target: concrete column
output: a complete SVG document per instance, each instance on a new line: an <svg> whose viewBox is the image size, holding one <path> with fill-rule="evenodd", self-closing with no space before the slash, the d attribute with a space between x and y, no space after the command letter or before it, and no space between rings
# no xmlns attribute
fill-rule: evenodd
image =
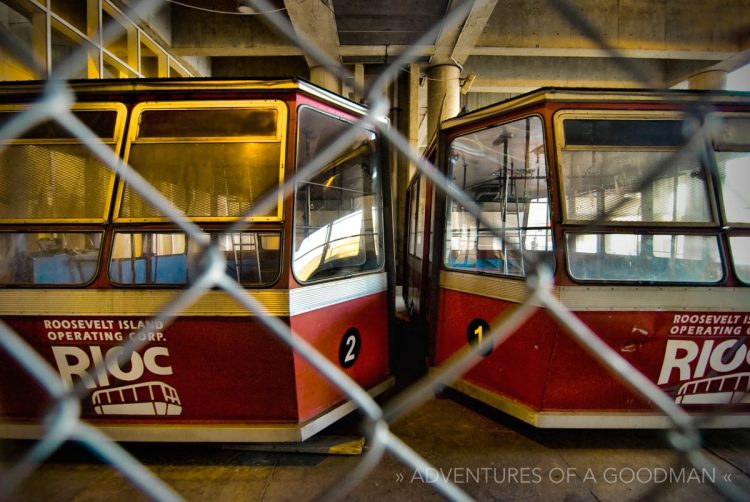
<svg viewBox="0 0 750 502"><path fill-rule="evenodd" d="M457 116L460 110L460 87L459 82L460 68L454 65L445 64L431 67L427 70L428 86L427 133L427 140L431 141L439 126L443 120Z"/></svg>
<svg viewBox="0 0 750 502"><path fill-rule="evenodd" d="M327 89L338 94L341 94L341 84L337 77L326 69L324 66L315 66L310 68L310 78L311 82L319 86Z"/></svg>
<svg viewBox="0 0 750 502"><path fill-rule="evenodd" d="M365 85L364 64L358 63L354 65L354 79L355 87L354 98L353 96L354 101L360 102L364 97L361 93L360 89L364 89Z"/></svg>
<svg viewBox="0 0 750 502"><path fill-rule="evenodd" d="M709 70L691 76L688 80L688 85L689 89L720 90L725 89L726 85L727 75L728 72L724 70Z"/></svg>

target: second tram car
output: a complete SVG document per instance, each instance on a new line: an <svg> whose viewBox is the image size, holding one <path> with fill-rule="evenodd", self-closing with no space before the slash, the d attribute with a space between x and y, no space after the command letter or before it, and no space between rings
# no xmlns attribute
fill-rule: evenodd
<svg viewBox="0 0 750 502"><path fill-rule="evenodd" d="M434 154L438 168L484 211L483 223L418 175L410 185L407 198L404 299L413 319L430 330L430 364L437 365L490 329L495 319L527 298L525 279L533 270L529 263L543 263L554 273L554 294L610 346L692 414L721 411L707 426L750 427L750 341L750 94L733 93L542 89L444 122ZM557 325L550 315L541 309L503 345L487 354L453 386L459 390L538 427L661 427L669 424L665 418L616 379Z"/></svg>
<svg viewBox="0 0 750 502"><path fill-rule="evenodd" d="M85 143L51 119L4 143L0 152L0 317L50 364L68 385L83 385L89 394L81 402L82 416L117 440L152 441L301 441L355 409L339 390L266 328L259 316L244 309L221 290L208 291L166 326L151 319L199 276L199 246L104 164ZM362 106L300 80L223 81L197 80L71 82L77 98L70 111L119 157L195 224L226 259L226 272L255 299L372 394L381 393L393 383L389 367L389 324L392 313L392 260L388 174L376 129L354 125L367 112ZM0 435L26 439L43 434L40 418L49 405L46 395L7 353L0 354ZM29 108L42 91L39 83L5 85L0 91L0 126ZM315 174L298 180L287 197L281 187L330 143L355 127L352 143ZM134 336L143 336L148 344L123 361L121 345ZM273 205L261 214L249 213L257 202L270 195ZM226 228L242 220L242 229L228 233ZM91 371L104 360L107 371Z"/></svg>

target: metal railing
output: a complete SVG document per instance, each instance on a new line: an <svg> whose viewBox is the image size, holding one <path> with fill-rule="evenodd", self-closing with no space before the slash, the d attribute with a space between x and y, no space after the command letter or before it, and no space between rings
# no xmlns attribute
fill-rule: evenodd
<svg viewBox="0 0 750 502"><path fill-rule="evenodd" d="M526 282L530 296L476 345L466 347L424 378L410 385L382 407L359 385L280 320L270 314L232 278L226 275L223 256L197 227L134 171L126 168L108 146L85 139L93 136L70 110L75 98L66 82L81 60L74 54L59 65L45 82L42 98L0 129L0 143L19 136L44 120L54 120L88 145L93 155L124 179L131 187L203 247L202 271L198 279L163 309L153 320L168 325L181 311L212 289L219 289L255 315L282 341L290 346L348 398L357 404L369 447L354 468L318 496L322 498L338 498L348 493L378 465L383 455L390 454L416 473L436 472L430 463L390 430L389 423L419 406L482 359L481 354L491 347L502 351L502 344L539 309L545 309L581 347L634 392L660 410L672 424L669 434L672 446L696 469L713 468L701 445L701 424L687 414L677 403L612 349L553 295L551 275L540 265ZM46 432L19 460L1 474L0 499L13 493L20 483L68 441L78 441L119 472L147 496L159 500L180 499L180 495L116 443L81 418L80 399L88 392L83 384L71 390L64 385L55 370L9 326L0 321L0 349L9 354L46 391L51 403L42 420ZM368 89L354 89L368 98L369 112L360 122L379 131L392 145L448 196L463 206L490 229L478 205L421 157L403 136L378 119L391 109L385 92L398 76L401 67L415 60L420 46L443 28L462 22L474 2L468 0L457 5L438 24L386 67ZM302 33L296 33L286 17L265 0L247 0L267 21L303 50L305 54L344 81L355 81L347 70ZM604 37L566 1L549 1L560 14L606 51L637 81L653 89L651 79L606 43ZM353 127L350 133L339 138L282 186L285 196L291 192L297 178L305 178L327 164L348 144L356 132ZM0 44L30 69L43 73L30 48L0 28ZM429 486L450 500L471 500L470 496L444 477ZM145 18L165 3L157 1L132 2L125 14L132 19ZM729 499L746 500L748 495L718 477L714 487ZM140 333L121 345L126 355L140 349L145 342ZM276 201L276 193L255 205L249 216L265 213ZM120 36L121 26L113 23L103 26L102 43ZM676 155L691 155L697 139ZM229 227L227 233L240 232L243 221ZM102 361L90 374L101 371ZM697 128L695 139L705 133Z"/></svg>

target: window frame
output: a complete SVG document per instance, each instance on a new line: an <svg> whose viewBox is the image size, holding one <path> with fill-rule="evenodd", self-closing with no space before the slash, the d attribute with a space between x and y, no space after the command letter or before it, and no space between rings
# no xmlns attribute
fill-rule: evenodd
<svg viewBox="0 0 750 502"><path fill-rule="evenodd" d="M567 148L565 141L564 121L570 119L653 120L684 120L688 117L683 112L671 110L644 110L598 109L594 110L562 109L553 114L557 178L557 187L560 197L563 254L567 276L577 284L607 284L673 286L714 286L722 284L728 277L728 257L725 252L721 230L722 210L717 199L719 195L712 171L714 161L713 157L700 162L704 180L708 217L706 221L620 221L612 219L602 220L577 220L569 218L567 208L568 198L565 185L566 173L563 164L563 150L598 151L630 151L677 152L688 145L690 138L686 139L685 144L677 147L576 145ZM622 235L646 238L657 236L668 236L674 238L696 236L716 238L718 265L722 275L715 281L700 282L683 280L665 281L644 278L622 279L597 278L591 279L575 277L571 268L570 240L574 235L597 235L597 251L590 254L607 256L607 249L598 245L608 237ZM700 152L706 152L711 146L703 138ZM623 257L631 256L624 252ZM714 156L713 151L707 155Z"/></svg>
<svg viewBox="0 0 750 502"><path fill-rule="evenodd" d="M190 281L182 282L123 282L114 280L111 271L115 259L114 252L117 236L126 234L130 236L140 234L165 235L169 234L183 236L185 248L185 268L187 277L190 270L187 260L190 255L188 250L192 236L177 228L148 229L125 227L121 227L113 231L106 262L106 276L109 283L118 288L129 289L183 289L188 287L194 282ZM283 255L284 251L285 233L283 229L253 228L238 230L227 234L226 229L207 229L203 228L200 233L208 235L210 239L225 237L236 234L255 234L256 246L259 246L259 242L264 234L270 234L278 239L279 247L276 251L277 262L274 276L267 280L255 283L244 281L237 281L244 289L259 289L271 287L279 280L284 260ZM230 274L228 265L225 270L226 275L236 281L236 276ZM131 257L122 259L134 261L143 258L142 254L139 258ZM159 255L163 257L183 255L181 253ZM199 272L193 279L200 277Z"/></svg>
<svg viewBox="0 0 750 502"><path fill-rule="evenodd" d="M379 220L373 230L377 229L377 232L372 234L377 240L378 252L378 262L376 267L359 271L333 274L325 277L312 279L301 279L295 268L295 258L297 251L297 204L300 181L295 182L293 190L291 237L291 251L290 270L297 283L306 285L376 273L380 272L385 265L386 242L385 244L385 226L388 224L385 219L384 192L387 188L382 185L383 178L381 173L384 168L382 164L382 139L375 128L367 128L357 124L357 119L353 117L348 117L315 107L309 104L302 104L297 107L296 113L297 117L297 128L295 140L295 172L300 169L299 160L299 145L301 132L300 121L301 111L307 109L337 121L344 122L350 127L359 127L373 135L377 150L373 157L376 163L378 173L374 195L377 199L379 211ZM332 162L338 163L340 156ZM323 171L318 171L315 175L319 174Z"/></svg>
<svg viewBox="0 0 750 502"><path fill-rule="evenodd" d="M722 223L738 229L741 228L750 229L750 222L730 221L726 213L726 207L724 195L723 185L719 179L718 164L716 161L717 154L729 152L738 152L747 151L750 157L750 147L743 151L740 146L730 146L726 149L718 150L716 148L715 134L711 134L709 148L713 157L713 160L716 165L717 186L715 192L718 199L718 210ZM722 119L726 118L731 119L738 119L750 121L750 113L735 112L727 111L713 111L707 115L707 122L713 121L718 117Z"/></svg>
<svg viewBox="0 0 750 502"><path fill-rule="evenodd" d="M51 282L29 283L0 283L0 288L14 289L31 288L41 289L62 288L75 288L86 287L90 285L96 280L100 273L103 251L105 247L105 230L102 228L74 229L57 226L53 228L32 228L16 229L10 228L0 230L0 234L75 234L84 235L89 234L98 235L99 241L99 245L96 251L93 274L86 280L81 282ZM62 254L59 253L52 256L59 256Z"/></svg>
<svg viewBox="0 0 750 502"><path fill-rule="evenodd" d="M564 120L573 119L600 119L641 121L646 120L684 120L688 117L683 112L659 110L614 110L598 109L594 110L572 109L562 109L553 114L553 125L555 137L555 168L557 172L557 190L560 195L561 225L602 225L627 228L638 227L681 227L702 228L719 226L718 209L710 166L702 164L705 182L705 192L709 219L703 222L653 221L622 221L608 219L599 224L597 220L577 220L569 217L567 192L565 184L566 172L563 165L563 151L597 151L604 152L633 151L676 152L685 147L618 146L576 145L568 147L565 142Z"/></svg>
<svg viewBox="0 0 750 502"><path fill-rule="evenodd" d="M679 233L665 229L655 230L630 228L615 232L601 229L587 229L568 227L562 232L562 243L565 260L565 266L568 277L576 283L587 284L613 284L667 286L676 285L715 286L725 282L727 275L726 267L727 259L721 244L721 235L717 232L699 232ZM612 236L633 236L639 239L638 246L643 247L644 243L639 240L652 238L652 247L654 237L669 237L673 239L680 237L693 237L712 238L716 243L715 249L718 259L719 278L714 281L661 280L642 278L627 279L602 277L596 278L575 277L571 264L570 242L575 236L592 235L603 241ZM616 256L620 259L639 259L643 254L609 253L605 247L589 254L593 256ZM653 252L646 258L670 259L658 256Z"/></svg>
<svg viewBox="0 0 750 502"><path fill-rule="evenodd" d="M719 177L717 154L724 152L740 152L750 150L750 148L742 149L742 145L728 145L725 149L716 150L716 134L711 134L709 147L715 163L716 170L717 187L716 191L722 224L726 230L727 251L725 259L729 261L733 274L742 285L750 285L750 275L740 268L736 262L736 258L737 240L745 240L750 239L750 222L730 221L727 215L724 194L724 185ZM707 122L726 119L737 119L750 121L750 113L733 111L713 111L707 115Z"/></svg>
<svg viewBox="0 0 750 502"><path fill-rule="evenodd" d="M114 111L116 115L112 137L104 138L97 137L93 139L111 148L113 152L112 161L119 164L121 149L124 143L124 132L127 116L127 109L124 103L118 102L93 102L89 103L75 103L70 106L71 112L82 111ZM62 223L102 224L107 222L113 203L113 194L115 190L116 176L115 171L105 164L103 167L111 170L107 184L107 194L104 201L102 216L87 218L14 218L0 219L1 224L39 224ZM81 139L74 137L69 138L41 139L31 139L15 138L7 140L3 144L10 145L73 145L77 144L86 146ZM21 112L29 110L34 105L28 104L20 105L16 104L10 105L0 104L0 112ZM92 152L91 157L96 157ZM56 120L52 118L48 120Z"/></svg>
<svg viewBox="0 0 750 502"><path fill-rule="evenodd" d="M230 216L185 216L192 221L209 223L214 222L232 222L240 220L248 222L268 222L279 223L283 221L284 209L283 183L285 178L288 119L289 115L286 101L278 99L250 99L246 100L211 100L190 101L186 100L166 101L150 101L137 104L132 110L123 159L125 168L129 169L130 150L134 144L189 144L200 143L204 144L219 143L279 143L278 191L275 215L242 217ZM277 113L276 131L273 136L255 136L251 135L226 137L152 137L138 138L141 127L141 118L144 112L158 110L248 109L253 108L275 109ZM121 214L127 182L121 177L118 186L113 216L113 223L137 223L170 222L169 217L122 217Z"/></svg>

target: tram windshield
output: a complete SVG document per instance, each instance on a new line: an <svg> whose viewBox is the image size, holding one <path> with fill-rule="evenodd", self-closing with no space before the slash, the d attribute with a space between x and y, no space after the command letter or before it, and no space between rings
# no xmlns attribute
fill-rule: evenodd
<svg viewBox="0 0 750 502"><path fill-rule="evenodd" d="M312 176L303 176L296 186L293 262L293 271L299 281L306 281L345 276L380 269L384 258L384 245L382 217L382 196L379 189L376 137L373 132L359 128L353 129L350 123L304 106L299 113L299 127L297 169L302 170L335 140L350 130L355 132L350 146Z"/></svg>
<svg viewBox="0 0 750 502"><path fill-rule="evenodd" d="M480 206L484 219L480 221L454 200L449 202L446 238L445 266L453 269L523 277L528 273L528 261L530 257L551 263L553 246L549 210L546 158L541 118L534 116L468 134L454 139L450 145L449 156L450 174L454 183Z"/></svg>

